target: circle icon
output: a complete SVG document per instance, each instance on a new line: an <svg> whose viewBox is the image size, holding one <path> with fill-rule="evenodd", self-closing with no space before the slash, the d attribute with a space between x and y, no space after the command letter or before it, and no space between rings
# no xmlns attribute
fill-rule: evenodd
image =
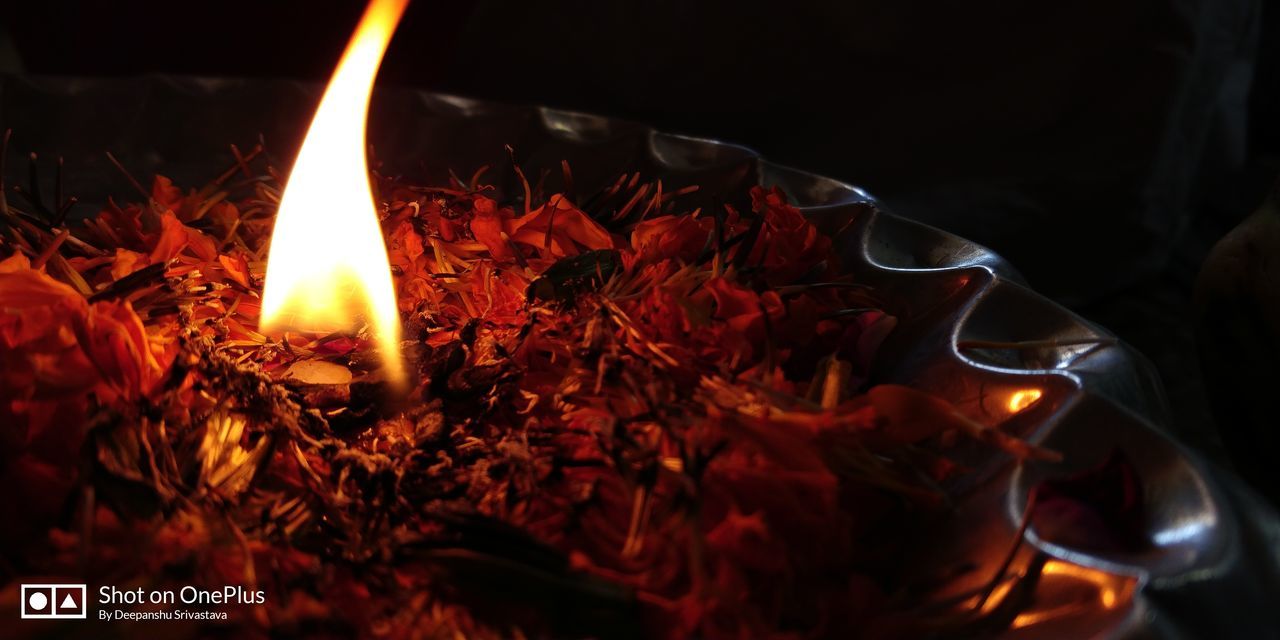
<svg viewBox="0 0 1280 640"><path fill-rule="evenodd" d="M28 605L31 611L43 611L48 604L48 597L43 592L37 591L30 594L28 598Z"/></svg>

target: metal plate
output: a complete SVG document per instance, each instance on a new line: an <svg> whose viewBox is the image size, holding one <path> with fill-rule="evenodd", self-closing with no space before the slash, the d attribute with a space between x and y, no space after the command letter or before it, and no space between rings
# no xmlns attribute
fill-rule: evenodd
<svg viewBox="0 0 1280 640"><path fill-rule="evenodd" d="M441 179L451 167L462 176L485 164L503 166L509 143L530 176L549 168L547 190L557 190L561 159L571 164L578 193L588 193L627 169L662 178L668 189L698 183L708 206L716 193L742 193L754 183L779 184L818 225L835 236L847 269L882 292L900 323L876 363L879 378L926 388L949 399L968 415L987 424L1007 423L1030 439L1067 454L1065 462L1011 467L975 450L966 486L957 486L957 514L948 528L926 532L922 562L973 562L979 577L989 576L1017 530L1029 488L1043 478L1093 466L1116 447L1126 452L1143 479L1148 509L1145 532L1151 548L1140 554L1104 555L1052 544L1029 530L1026 541L1063 563L1113 574L1132 587L1132 597L1044 617L1010 630L1007 637L1280 637L1280 526L1273 512L1242 485L1169 438L1157 426L1167 419L1160 385L1145 359L1098 327L1026 288L1013 268L989 250L933 228L893 216L877 207L873 198L852 185L770 163L745 147L654 131L637 123L546 108L506 106L446 95L395 89L378 92L369 133L385 172ZM139 176L162 172L181 184L201 184L228 161L227 143L249 146L262 134L271 149L292 154L310 117L319 87L284 82L151 77L92 81L0 77L0 126L14 129L7 180L19 179L19 152L59 153L67 158L66 191L93 205L130 188L101 154L109 149ZM1075 340L1096 337L1104 342L1019 351L959 349L960 341ZM1016 416L1006 405L1010 393L1031 388L1042 390L1041 400ZM1048 577L1036 595L1042 605L1069 588ZM515 187L511 175L490 174L501 192Z"/></svg>

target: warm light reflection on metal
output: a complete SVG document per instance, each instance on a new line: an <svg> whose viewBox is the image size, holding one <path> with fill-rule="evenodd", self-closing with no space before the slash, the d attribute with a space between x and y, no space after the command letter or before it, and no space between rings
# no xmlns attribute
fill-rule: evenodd
<svg viewBox="0 0 1280 640"><path fill-rule="evenodd" d="M1031 388L1015 391L1010 397L1007 403L1008 409L1012 412L1017 413L1027 408L1039 400L1043 395L1041 389Z"/></svg>
<svg viewBox="0 0 1280 640"><path fill-rule="evenodd" d="M995 586L982 604L981 613L988 613L997 607L1017 582L1013 579L1006 579Z"/></svg>
<svg viewBox="0 0 1280 640"><path fill-rule="evenodd" d="M1117 601L1117 592L1126 579L1103 571L1056 560L1047 562L1043 570L1043 575L1062 575L1092 584L1098 589L1100 601L1105 608L1113 608Z"/></svg>
<svg viewBox="0 0 1280 640"><path fill-rule="evenodd" d="M1037 599L1043 607L1022 612L1010 624L1015 629L1029 626L1072 615L1082 614L1091 611L1113 609L1127 601L1132 587L1132 579L1057 560L1050 560L1043 566L1041 582L1037 589ZM1053 603L1055 593L1064 601L1058 604ZM1080 597L1070 597L1070 593L1077 593Z"/></svg>

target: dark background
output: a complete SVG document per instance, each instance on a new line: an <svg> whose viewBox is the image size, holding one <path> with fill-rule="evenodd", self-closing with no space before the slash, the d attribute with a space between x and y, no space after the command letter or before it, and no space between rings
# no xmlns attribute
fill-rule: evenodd
<svg viewBox="0 0 1280 640"><path fill-rule="evenodd" d="M780 162L861 184L902 215L920 219L990 246L1019 266L1034 287L1117 332L1154 361L1168 389L1175 433L1225 464L1219 433L1224 426L1210 410L1192 329L1191 287L1209 248L1259 204L1280 170L1279 10L1263 0L1083 0L1067 3L985 0L959 3L865 0L826 3L654 1L648 2L417 2L410 6L381 70L380 81L520 103L538 103L637 119L665 129L743 143ZM49 0L0 4L0 72L78 76L130 76L149 73L326 80L363 8L363 2L198 0L182 3Z"/></svg>

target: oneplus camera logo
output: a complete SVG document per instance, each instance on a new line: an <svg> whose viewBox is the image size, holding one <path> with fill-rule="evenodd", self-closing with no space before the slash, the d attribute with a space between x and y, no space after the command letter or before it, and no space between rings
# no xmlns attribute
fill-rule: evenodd
<svg viewBox="0 0 1280 640"><path fill-rule="evenodd" d="M21 589L21 619L83 619L87 618L86 584L22 584Z"/></svg>

